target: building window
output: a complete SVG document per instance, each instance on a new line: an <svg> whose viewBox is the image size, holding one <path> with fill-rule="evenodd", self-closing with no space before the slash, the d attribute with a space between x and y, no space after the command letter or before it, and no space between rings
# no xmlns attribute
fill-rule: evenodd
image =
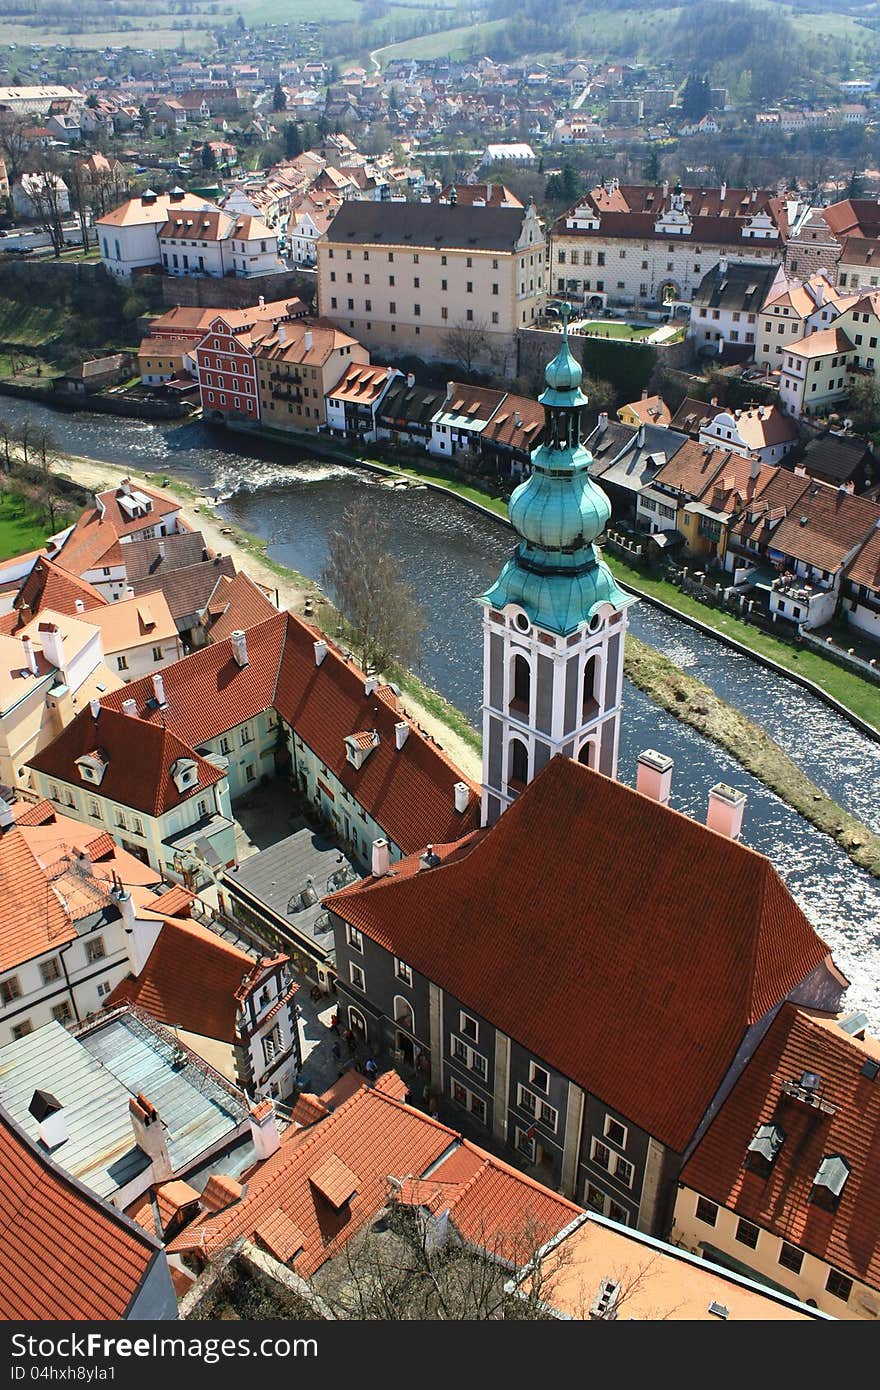
<svg viewBox="0 0 880 1390"><path fill-rule="evenodd" d="M536 1147L535 1140L529 1130L525 1130L516 1126L515 1135L515 1148L526 1157L530 1163L534 1163L536 1159Z"/></svg>
<svg viewBox="0 0 880 1390"><path fill-rule="evenodd" d="M605 1137L620 1148L625 1148L628 1132L625 1126L611 1116L606 1114L604 1130Z"/></svg>
<svg viewBox="0 0 880 1390"><path fill-rule="evenodd" d="M163 651L161 647L155 647L152 649L153 655L153 662L160 662L163 658Z"/></svg>
<svg viewBox="0 0 880 1390"><path fill-rule="evenodd" d="M852 1280L832 1268L829 1272L826 1283L826 1291L835 1297L845 1302L849 1299L852 1288Z"/></svg>
<svg viewBox="0 0 880 1390"><path fill-rule="evenodd" d="M412 975L412 968L400 959L396 959L395 964L395 969L396 977L411 987L413 982Z"/></svg>
<svg viewBox="0 0 880 1390"><path fill-rule="evenodd" d="M40 963L39 967L41 978L43 985L47 985L60 978L61 972L57 958L51 958L48 960Z"/></svg>
<svg viewBox="0 0 880 1390"><path fill-rule="evenodd" d="M716 1204L703 1197L698 1197L695 1210L696 1218L707 1225L714 1227L716 1224L719 1208Z"/></svg>
<svg viewBox="0 0 880 1390"><path fill-rule="evenodd" d="M796 1247L782 1241L778 1261L780 1265L796 1274L800 1274L803 1262L803 1252Z"/></svg>
<svg viewBox="0 0 880 1390"><path fill-rule="evenodd" d="M104 997L110 993L112 988L111 984L108 982L103 982L97 985L97 993L99 997Z"/></svg>
<svg viewBox="0 0 880 1390"><path fill-rule="evenodd" d="M117 669L121 671L128 669L127 657L124 655L117 656Z"/></svg>
<svg viewBox="0 0 880 1390"><path fill-rule="evenodd" d="M543 1099L520 1084L517 1090L517 1105L556 1133L558 1125L558 1110L546 1103Z"/></svg>
<svg viewBox="0 0 880 1390"><path fill-rule="evenodd" d="M247 764L245 769L247 782L252 782L256 780L256 766L252 763Z"/></svg>
<svg viewBox="0 0 880 1390"><path fill-rule="evenodd" d="M549 1092L549 1084L550 1080L549 1073L544 1069L533 1062L530 1065L529 1075L530 1083L546 1094Z"/></svg>
<svg viewBox="0 0 880 1390"><path fill-rule="evenodd" d="M415 304L414 307L414 316L418 318L421 314L421 308L419 304Z"/></svg>
<svg viewBox="0 0 880 1390"><path fill-rule="evenodd" d="M363 941L362 932L348 923L346 928L347 944L359 953L363 954Z"/></svg>
<svg viewBox="0 0 880 1390"><path fill-rule="evenodd" d="M86 958L89 963L94 963L106 957L106 949L102 937L99 936L88 939L86 943Z"/></svg>
<svg viewBox="0 0 880 1390"><path fill-rule="evenodd" d="M22 993L18 977L12 976L3 981L0 981L0 1004L7 1005L20 998Z"/></svg>
<svg viewBox="0 0 880 1390"><path fill-rule="evenodd" d="M735 1239L739 1242L753 1249L757 1247L759 1235L759 1228L754 1224L743 1219L739 1219L735 1234Z"/></svg>
<svg viewBox="0 0 880 1390"><path fill-rule="evenodd" d="M453 1057L478 1075L485 1081L488 1074L488 1065L486 1057L478 1053L462 1039L452 1035L450 1041L450 1052Z"/></svg>
<svg viewBox="0 0 880 1390"><path fill-rule="evenodd" d="M54 1019L64 1025L72 1021L73 1017L72 1011L69 1002L65 1001L52 1008L52 1015Z"/></svg>
<svg viewBox="0 0 880 1390"><path fill-rule="evenodd" d="M282 1041L280 1025L276 1023L271 1032L261 1039L264 1058L264 1065L268 1066L272 1063L282 1050Z"/></svg>
<svg viewBox="0 0 880 1390"><path fill-rule="evenodd" d="M351 962L349 967L350 971L350 982L358 989L365 992L365 977L363 969L355 963Z"/></svg>
<svg viewBox="0 0 880 1390"><path fill-rule="evenodd" d="M451 1095L454 1103L469 1111L480 1123L485 1124L487 1113L485 1101L453 1078L451 1084Z"/></svg>
<svg viewBox="0 0 880 1390"><path fill-rule="evenodd" d="M33 1025L30 1020L26 1020L13 1028L12 1033L13 1039L18 1039L29 1034L33 1031Z"/></svg>
<svg viewBox="0 0 880 1390"><path fill-rule="evenodd" d="M462 1011L460 1011L459 1018L459 1031L466 1037L475 1042L479 1040L479 1027L477 1021Z"/></svg>

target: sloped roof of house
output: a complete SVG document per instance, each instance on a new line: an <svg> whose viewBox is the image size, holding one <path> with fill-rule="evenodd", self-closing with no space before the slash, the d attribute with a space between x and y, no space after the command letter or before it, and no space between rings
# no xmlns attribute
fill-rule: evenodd
<svg viewBox="0 0 880 1390"><path fill-rule="evenodd" d="M75 575L68 573L48 557L40 556L23 582L15 600L15 607L19 610L18 625L23 625L44 608L72 616L80 611L77 607L77 601L82 603L85 611L105 606L108 601L92 585Z"/></svg>
<svg viewBox="0 0 880 1390"><path fill-rule="evenodd" d="M235 564L231 556L216 556L166 571L163 566L153 573L130 582L136 596L149 595L160 590L176 623L184 624L195 623L215 589L220 578L233 579L236 574ZM135 547L126 545L125 550Z"/></svg>
<svg viewBox="0 0 880 1390"><path fill-rule="evenodd" d="M160 1257L161 1243L57 1166L39 1144L27 1137L0 1105L0 1225L4 1234L0 1255L0 1317L9 1320L118 1320L126 1316L154 1260Z"/></svg>
<svg viewBox="0 0 880 1390"><path fill-rule="evenodd" d="M101 630L102 646L105 656L152 644L159 645L177 637L177 628L166 599L160 588L151 593L105 605L93 613L90 620Z"/></svg>
<svg viewBox="0 0 880 1390"><path fill-rule="evenodd" d="M626 404L620 409L629 411L645 424L655 424L668 427L672 424L672 414L660 395L652 395Z"/></svg>
<svg viewBox="0 0 880 1390"><path fill-rule="evenodd" d="M97 720L87 708L67 725L53 742L31 759L28 765L48 777L78 786L85 785L77 767L76 759L100 749L106 762L106 770L95 793L150 816L161 816L191 797L199 795L226 775L217 766L198 755L169 728L128 716L116 708L102 706ZM171 766L180 758L190 759L196 764L197 776L192 786L180 793L171 775ZM119 693L125 700L132 686L123 686Z"/></svg>
<svg viewBox="0 0 880 1390"><path fill-rule="evenodd" d="M557 756L492 827L450 849L448 861L426 871L410 858L380 879L367 879L324 900L326 906L470 1007L531 1052L677 1151L685 1150L748 1029L828 959L828 950L765 857L599 773ZM638 872L621 873L621 864L638 864Z"/></svg>
<svg viewBox="0 0 880 1390"><path fill-rule="evenodd" d="M880 1055L880 1043L873 1038L860 1041L844 1032L836 1022L788 1004L783 1007L682 1172L681 1180L688 1186L856 1279L880 1289ZM839 1155L849 1169L835 1212L810 1200L816 1174L824 1157ZM744 1167L749 1145L760 1125L777 1124L785 1136L767 1177ZM822 1109L799 1093L797 1084L808 1071L819 1076ZM794 1081L794 1095L783 1088Z"/></svg>
<svg viewBox="0 0 880 1390"><path fill-rule="evenodd" d="M847 579L853 584L865 586L876 593L880 590L880 529L875 528L864 545L860 549L845 571Z"/></svg>
<svg viewBox="0 0 880 1390"><path fill-rule="evenodd" d="M698 435L702 426L725 408L715 404L710 404L687 396L674 413L670 422L670 428L683 431L693 435Z"/></svg>
<svg viewBox="0 0 880 1390"><path fill-rule="evenodd" d="M236 630L247 630L275 616L278 611L262 588L245 573L241 572L231 578L221 575L208 600L208 611L213 617L209 627L210 640L215 643L224 641Z"/></svg>
<svg viewBox="0 0 880 1390"><path fill-rule="evenodd" d="M463 1237L507 1258L521 1256L526 1238L532 1250L563 1228L581 1211L577 1206L464 1140L453 1130L399 1100L382 1077L374 1088L363 1084L331 1112L305 1130L287 1130L278 1151L248 1175L246 1195L222 1212L189 1226L169 1246L170 1251L199 1251L210 1258L242 1234L257 1241L307 1279L387 1205L390 1193L389 1176L404 1182L399 1201L435 1212L446 1209Z"/></svg>
<svg viewBox="0 0 880 1390"><path fill-rule="evenodd" d="M512 251L521 236L524 213L523 208L489 207L475 210L471 207L434 203L363 202L351 200L343 203L325 235L332 244L351 244L424 247L434 250L451 249Z"/></svg>
<svg viewBox="0 0 880 1390"><path fill-rule="evenodd" d="M178 1026L187 1032L229 1043L235 1042L235 1018L239 1006L236 997L243 984L255 971L255 962L250 956L195 921L177 919L170 916L165 919L140 975L127 977L118 984L107 1002L109 1007L124 1003L134 1004L162 1023Z"/></svg>
<svg viewBox="0 0 880 1390"><path fill-rule="evenodd" d="M365 674L328 640L328 653L319 667L315 663L314 642L323 636L320 630L289 613L279 613L247 631L248 666L237 666L229 639L213 644L164 669L163 676L167 705L162 711L147 703L153 699L152 680L144 678L107 697L107 707L121 710L122 699L135 699L139 716L156 724L162 719L176 736L193 749L273 706L405 853L436 839L440 843L473 829L479 818L479 792L429 737L420 733L389 686L379 686L366 695ZM366 728L379 730L379 743L357 769L348 760L344 739ZM469 786L469 801L463 815L454 810L454 785L461 780ZM406 722L410 732L402 749L397 749L394 729L397 722Z"/></svg>
<svg viewBox="0 0 880 1390"><path fill-rule="evenodd" d="M810 480L808 488L800 497L795 507L773 532L772 547L793 559L802 561L833 574L845 562L849 552L858 544L865 541L880 520L880 505L864 497L855 496L841 489Z"/></svg>

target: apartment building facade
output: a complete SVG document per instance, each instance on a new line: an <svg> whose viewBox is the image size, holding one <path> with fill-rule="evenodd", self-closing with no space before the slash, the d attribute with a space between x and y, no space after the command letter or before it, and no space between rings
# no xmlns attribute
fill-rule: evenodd
<svg viewBox="0 0 880 1390"><path fill-rule="evenodd" d="M326 400L329 394L353 365L369 366L370 354L366 347L348 335L325 323L301 320L290 324L280 324L253 348L260 417L263 424L283 429L317 431L327 424Z"/></svg>
<svg viewBox="0 0 880 1390"><path fill-rule="evenodd" d="M426 360L467 360L470 368L515 372L517 332L534 324L544 299L546 243L543 226L534 208L460 206L456 203L344 203L317 245L319 313L372 349L390 354L414 354Z"/></svg>

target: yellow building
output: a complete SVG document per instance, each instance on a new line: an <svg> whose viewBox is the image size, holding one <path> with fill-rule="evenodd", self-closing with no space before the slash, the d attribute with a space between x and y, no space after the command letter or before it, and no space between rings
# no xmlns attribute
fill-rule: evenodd
<svg viewBox="0 0 880 1390"><path fill-rule="evenodd" d="M374 351L395 355L414 354L426 360L457 362L465 371L474 369L516 374L516 332L534 325L545 296L545 234L534 207L466 206L457 204L346 201L317 243L319 312Z"/></svg>
<svg viewBox="0 0 880 1390"><path fill-rule="evenodd" d="M316 431L326 424L325 398L352 364L368 365L371 359L367 348L350 336L332 327L299 320L278 325L254 346L261 422L265 425L297 430Z"/></svg>

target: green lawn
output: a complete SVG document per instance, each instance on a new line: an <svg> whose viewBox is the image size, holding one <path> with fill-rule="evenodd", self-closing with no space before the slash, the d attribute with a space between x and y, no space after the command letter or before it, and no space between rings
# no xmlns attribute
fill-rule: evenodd
<svg viewBox="0 0 880 1390"><path fill-rule="evenodd" d="M578 331L589 336L640 341L645 339L661 325L634 325L599 320L583 324Z"/></svg>
<svg viewBox="0 0 880 1390"><path fill-rule="evenodd" d="M459 58L477 55L491 49L492 36L506 24L507 20L496 20L456 27L399 42L376 51L379 60L383 65L395 58L408 58L427 59L441 57Z"/></svg>
<svg viewBox="0 0 880 1390"><path fill-rule="evenodd" d="M14 493L1 493L0 498L0 561L42 546L48 534L48 522L46 517L36 512L27 500Z"/></svg>

